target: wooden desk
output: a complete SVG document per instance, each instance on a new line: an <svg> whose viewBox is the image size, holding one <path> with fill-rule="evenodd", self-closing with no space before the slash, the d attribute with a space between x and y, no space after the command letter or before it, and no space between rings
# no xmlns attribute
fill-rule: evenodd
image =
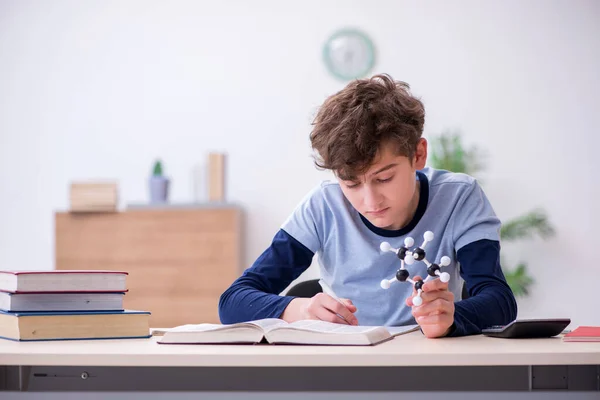
<svg viewBox="0 0 600 400"><path fill-rule="evenodd" d="M56 269L94 269L123 270L129 272L127 279L128 293L124 297L125 308L151 311L151 326L173 327L181 324L206 322L219 323L218 312L218 301L221 294L241 273L241 209L232 206L208 204L204 206L180 208L170 207L143 208L111 213L74 213L60 212L55 215L56 245Z"/></svg>
<svg viewBox="0 0 600 400"><path fill-rule="evenodd" d="M0 365L4 366L4 389L37 391L172 390L304 391L343 390L396 391L478 390L483 391L580 390L599 391L600 343L564 343L560 339L508 340L476 336L459 338L427 339L418 331L372 347L257 345L158 345L156 339L18 343L0 339Z"/></svg>

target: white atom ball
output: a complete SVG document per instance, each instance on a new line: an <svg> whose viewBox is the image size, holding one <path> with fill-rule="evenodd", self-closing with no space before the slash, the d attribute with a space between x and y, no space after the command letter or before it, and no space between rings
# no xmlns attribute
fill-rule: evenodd
<svg viewBox="0 0 600 400"><path fill-rule="evenodd" d="M444 272L440 274L440 280L445 283L449 281L450 280L450 276L449 273L445 272Z"/></svg>

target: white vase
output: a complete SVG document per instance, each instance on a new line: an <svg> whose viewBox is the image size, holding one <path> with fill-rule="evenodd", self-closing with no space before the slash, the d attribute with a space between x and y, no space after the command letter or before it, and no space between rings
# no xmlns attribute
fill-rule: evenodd
<svg viewBox="0 0 600 400"><path fill-rule="evenodd" d="M162 176L151 176L149 180L150 203L166 203L168 200L170 182L169 179Z"/></svg>

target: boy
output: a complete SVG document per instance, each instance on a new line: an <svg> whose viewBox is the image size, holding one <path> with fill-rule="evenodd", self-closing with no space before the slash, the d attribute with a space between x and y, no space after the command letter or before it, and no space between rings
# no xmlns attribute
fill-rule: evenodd
<svg viewBox="0 0 600 400"><path fill-rule="evenodd" d="M324 182L309 193L284 223L267 250L221 295L218 312L223 324L265 318L281 318L289 322L304 319L315 319L357 325L403 325L417 322L426 337L460 336L480 333L484 327L506 324L516 318L517 308L513 294L506 282L499 263L499 221L478 183L471 176L426 168L427 142L422 136L425 114L423 104L409 92L409 86L386 75L378 75L368 79L354 81L324 102L315 119L310 137L312 146L317 153L315 163L318 167L332 170L338 179L336 183ZM435 279L424 284L421 306L412 305L413 286L408 283L396 283L385 291L379 286L382 279L393 277L401 261L391 253L381 253L379 245L385 240L396 248L401 247L406 236L413 237L417 246L422 242L424 231L434 232L434 240L427 245L427 260L437 263L445 254L451 258L451 265L442 268L452 276L448 284ZM342 300L343 304L323 292L310 298L296 298L278 295L310 265L315 253L319 258L321 277ZM426 264L417 262L408 268L412 275L426 276ZM461 276L465 281L470 297L461 301Z"/></svg>

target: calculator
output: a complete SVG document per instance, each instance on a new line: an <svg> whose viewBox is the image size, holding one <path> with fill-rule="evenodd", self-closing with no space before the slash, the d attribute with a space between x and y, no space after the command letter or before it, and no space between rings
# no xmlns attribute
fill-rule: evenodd
<svg viewBox="0 0 600 400"><path fill-rule="evenodd" d="M482 329L482 334L490 337L509 338L549 338L560 334L571 322L570 318L555 318L553 319L525 319L515 320L506 325L497 325Z"/></svg>

